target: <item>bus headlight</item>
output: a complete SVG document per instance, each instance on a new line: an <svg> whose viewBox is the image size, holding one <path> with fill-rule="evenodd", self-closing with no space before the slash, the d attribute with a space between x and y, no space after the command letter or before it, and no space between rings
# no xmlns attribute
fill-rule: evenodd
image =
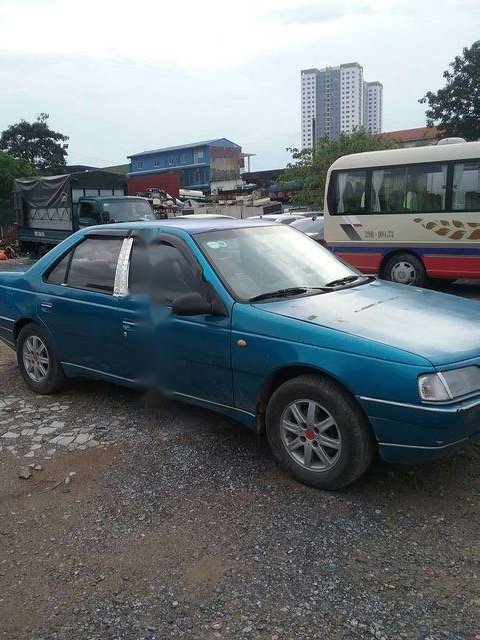
<svg viewBox="0 0 480 640"><path fill-rule="evenodd" d="M452 400L469 395L476 392L480 392L480 368L476 366L463 367L464 368L422 375L418 379L418 386L419 394L422 400L433 402L438 402Z"/></svg>

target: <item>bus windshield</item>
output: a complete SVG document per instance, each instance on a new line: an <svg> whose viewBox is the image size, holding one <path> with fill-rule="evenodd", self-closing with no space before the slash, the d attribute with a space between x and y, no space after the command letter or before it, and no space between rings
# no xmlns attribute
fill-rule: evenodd
<svg viewBox="0 0 480 640"><path fill-rule="evenodd" d="M130 222L142 220L148 221L155 220L154 214L148 202L141 198L136 199L132 198L113 198L110 200L106 200L102 203L104 212L108 213L110 222Z"/></svg>

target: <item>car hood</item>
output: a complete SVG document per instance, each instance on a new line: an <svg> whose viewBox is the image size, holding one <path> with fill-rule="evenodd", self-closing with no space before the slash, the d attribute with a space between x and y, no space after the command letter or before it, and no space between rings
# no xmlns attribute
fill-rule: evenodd
<svg viewBox="0 0 480 640"><path fill-rule="evenodd" d="M341 331L350 335L370 340L420 356L428 360L435 366L447 364L480 357L480 306L478 302L446 294L376 280L366 284L323 294L256 305L267 312L293 318L308 323Z"/></svg>

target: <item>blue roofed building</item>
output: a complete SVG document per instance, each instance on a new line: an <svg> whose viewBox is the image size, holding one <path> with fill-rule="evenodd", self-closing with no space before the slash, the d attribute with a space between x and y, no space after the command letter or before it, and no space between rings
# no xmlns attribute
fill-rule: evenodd
<svg viewBox="0 0 480 640"><path fill-rule="evenodd" d="M132 177L154 175L171 172L180 174L180 188L196 189L205 191L214 189L216 185L223 185L223 190L242 185L240 174L244 166L244 156L240 146L225 138L220 138L183 145L169 147L133 154L128 157L130 161L130 171L128 175Z"/></svg>

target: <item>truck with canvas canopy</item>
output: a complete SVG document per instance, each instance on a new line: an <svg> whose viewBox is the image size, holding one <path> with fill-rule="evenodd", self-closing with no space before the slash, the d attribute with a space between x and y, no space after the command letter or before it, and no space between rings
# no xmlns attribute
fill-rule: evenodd
<svg viewBox="0 0 480 640"><path fill-rule="evenodd" d="M71 174L51 176L39 176L15 179L13 196L20 252L40 256L74 232L87 226L118 222L128 222L156 219L151 207L146 198L126 196L125 176L104 171L85 171Z"/></svg>

